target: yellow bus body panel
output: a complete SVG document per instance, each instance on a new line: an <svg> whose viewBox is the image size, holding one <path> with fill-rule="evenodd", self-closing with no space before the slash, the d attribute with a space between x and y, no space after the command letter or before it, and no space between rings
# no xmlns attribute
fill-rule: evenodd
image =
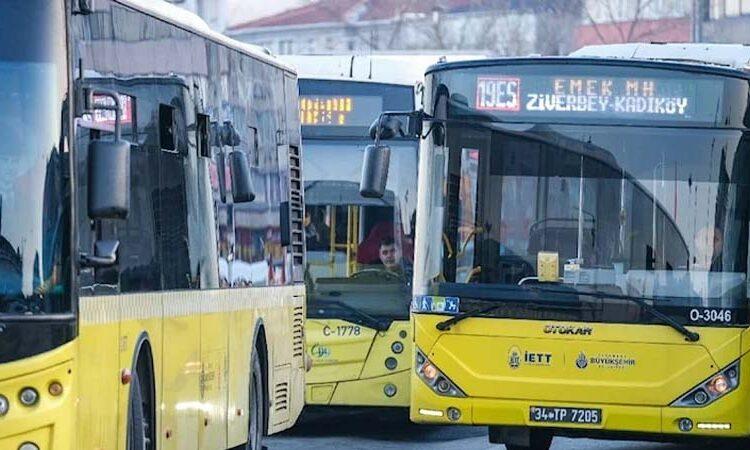
<svg viewBox="0 0 750 450"><path fill-rule="evenodd" d="M681 334L667 326L587 323L479 318L466 319L444 333L434 328L445 316L415 314L416 346L468 396L464 398L440 397L412 371L411 420L420 423L452 423L445 414L449 407L459 408L462 413L458 423L477 425L520 426L546 426L530 422L529 409L533 406L602 408L603 419L600 425L563 425L564 428L656 434L682 434L677 427L678 420L687 416L695 423L732 423L729 430L693 430L690 435L737 437L750 435L750 410L747 406L750 395L750 359L746 356L741 359L740 385L736 390L703 408L677 408L669 405L723 368L747 354L748 331L740 328L696 328L702 338L696 343L687 342ZM561 335L544 331L550 325L592 329L589 335Z"/></svg>
<svg viewBox="0 0 750 450"><path fill-rule="evenodd" d="M313 363L311 371L307 374L306 399L307 404L316 405L361 406L386 406L409 407L409 375L411 366L412 350L411 345L412 341L409 321L394 321L387 331L379 331L360 325L337 319L308 319L306 327L307 349ZM389 398L384 391L387 385L394 385L396 394ZM385 360L392 357L397 363L394 369L386 368ZM403 350L396 354L391 347L396 342L403 344Z"/></svg>
<svg viewBox="0 0 750 450"><path fill-rule="evenodd" d="M294 286L207 291L157 293L81 298L81 331L70 356L78 355L78 418L76 427L74 401L65 413L70 419L67 433L78 432L75 449L126 450L127 411L130 386L120 381L123 371L133 368L136 346L147 336L153 358L155 380L157 437L159 450L170 450L231 448L246 443L251 361L257 326L263 325L268 349L268 397L270 404L268 432L272 434L292 426L301 412L304 402L304 345L301 326L297 336L293 336L297 317L304 317L304 286ZM56 444L48 448L59 450Z"/></svg>
<svg viewBox="0 0 750 450"><path fill-rule="evenodd" d="M0 365L0 392L7 397L10 405L8 413L0 418L0 449L16 450L23 442L36 442L42 449L69 450L77 450L74 422L75 416L71 412L75 410L77 390L76 379L77 368L75 359L77 343L74 341L52 351L26 359ZM33 387L40 395L37 405L29 407L23 406L17 397L22 388ZM48 392L49 386L54 381L61 383L64 391L60 396L54 397Z"/></svg>

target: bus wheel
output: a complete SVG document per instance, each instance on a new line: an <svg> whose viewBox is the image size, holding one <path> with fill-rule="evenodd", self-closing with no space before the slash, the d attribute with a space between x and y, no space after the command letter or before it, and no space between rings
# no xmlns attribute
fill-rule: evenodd
<svg viewBox="0 0 750 450"><path fill-rule="evenodd" d="M252 367L250 383L250 403L249 407L250 411L248 429L248 441L246 447L247 450L261 450L263 447L262 443L264 432L264 424L266 423L265 394L261 364L256 347L252 357Z"/></svg>
<svg viewBox="0 0 750 450"><path fill-rule="evenodd" d="M151 427L148 418L147 410L150 406L146 400L143 391L143 386L137 372L134 372L131 379L130 398L128 413L128 425L127 446L128 450L152 450L151 431Z"/></svg>

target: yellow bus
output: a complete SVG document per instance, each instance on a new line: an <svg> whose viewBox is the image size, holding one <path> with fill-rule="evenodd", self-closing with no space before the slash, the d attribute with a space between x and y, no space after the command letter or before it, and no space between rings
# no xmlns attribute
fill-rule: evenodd
<svg viewBox="0 0 750 450"><path fill-rule="evenodd" d="M433 66L426 74L424 112L382 115L379 137L384 140L405 130L407 121L422 135L412 311L415 341L410 416L417 423L488 425L490 441L513 449L549 450L554 436L676 440L710 438L740 439L750 437L750 378L747 277L750 221L750 153L747 118L750 77L745 70L750 51L743 46L637 45L582 50L573 58L512 58ZM366 149L361 192L375 198L383 192L383 163L389 148L378 143Z"/></svg>
<svg viewBox="0 0 750 450"><path fill-rule="evenodd" d="M0 448L4 450L116 450L262 448L263 435L286 429L295 423L304 403L304 275L303 200L296 72L260 50L214 33L200 19L166 3L142 0L7 0L0 7L0 152L3 174L0 195Z"/></svg>
<svg viewBox="0 0 750 450"><path fill-rule="evenodd" d="M312 370L307 374L306 403L312 405L382 406L408 407L409 402L409 372L411 357L409 320L410 286L416 206L418 139L406 138L394 143L390 169L392 177L384 197L375 201L359 195L359 179L361 175L361 148L369 139L369 127L383 110L411 110L415 108L416 84L428 63L411 70L405 59L382 55L360 56L343 55L295 56L283 58L296 67L300 75L300 116L304 151L305 183L305 230L307 253L305 273L309 306L305 331L308 353L312 360Z"/></svg>

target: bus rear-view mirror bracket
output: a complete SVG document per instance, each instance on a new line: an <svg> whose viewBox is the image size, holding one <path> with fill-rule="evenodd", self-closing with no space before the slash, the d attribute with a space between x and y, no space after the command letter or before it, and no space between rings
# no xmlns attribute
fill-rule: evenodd
<svg viewBox="0 0 750 450"><path fill-rule="evenodd" d="M382 198L384 194L387 183L391 151L390 147L381 143L381 141L399 138L421 138L423 120L427 119L423 111L412 111L410 112L384 112L374 121L369 130L370 136L375 141L373 145L368 145L364 152L360 185L360 195L366 198Z"/></svg>

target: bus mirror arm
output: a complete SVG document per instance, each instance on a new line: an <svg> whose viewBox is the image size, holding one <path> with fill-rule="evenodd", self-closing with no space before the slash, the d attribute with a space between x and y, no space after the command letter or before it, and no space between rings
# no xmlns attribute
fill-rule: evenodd
<svg viewBox="0 0 750 450"><path fill-rule="evenodd" d="M117 254L120 243L118 240L100 240L95 243L94 250L94 254L90 255L83 253L80 256L80 266L87 268L105 268L114 266L117 262Z"/></svg>
<svg viewBox="0 0 750 450"><path fill-rule="evenodd" d="M423 111L399 112L382 112L377 120L371 125L369 132L374 141L374 145L368 145L364 152L360 184L360 195L365 198L382 198L385 193L387 182L391 151L389 146L380 144L381 139L387 140L399 137L420 137L424 115ZM405 117L409 125L408 130L404 131L403 122L399 119Z"/></svg>
<svg viewBox="0 0 750 450"><path fill-rule="evenodd" d="M422 123L426 118L423 111L385 111L370 125L369 132L371 139L375 140L376 146L381 139L388 140L398 137L420 138L422 131ZM403 125L406 121L406 126Z"/></svg>

